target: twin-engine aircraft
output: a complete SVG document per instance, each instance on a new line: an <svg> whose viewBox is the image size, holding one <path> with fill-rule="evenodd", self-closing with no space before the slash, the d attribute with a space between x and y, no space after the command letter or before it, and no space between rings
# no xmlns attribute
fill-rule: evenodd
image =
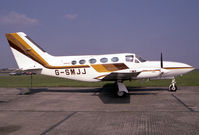
<svg viewBox="0 0 199 135"><path fill-rule="evenodd" d="M176 76L184 74L193 70L194 67L183 63L163 61L161 53L161 61L147 61L135 54L131 53L108 54L102 55L93 55L71 56L53 56L49 54L45 51L42 48L23 32L19 32L13 33L6 34L6 36L17 63L20 70L31 71L35 73L52 76L71 79L76 80L92 82L105 81L115 81L117 86L117 95L121 97L125 95L128 91L126 87L122 82L126 80L147 79L171 79L172 81L169 87L169 91L176 91L177 89L175 78Z"/></svg>

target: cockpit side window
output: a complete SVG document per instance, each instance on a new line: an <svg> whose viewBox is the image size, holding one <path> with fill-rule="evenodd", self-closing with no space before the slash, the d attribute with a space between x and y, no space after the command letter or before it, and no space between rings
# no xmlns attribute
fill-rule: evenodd
<svg viewBox="0 0 199 135"><path fill-rule="evenodd" d="M141 57L136 55L135 57L141 62L145 62L146 60L142 58Z"/></svg>
<svg viewBox="0 0 199 135"><path fill-rule="evenodd" d="M135 59L135 63L141 63L136 59Z"/></svg>
<svg viewBox="0 0 199 135"><path fill-rule="evenodd" d="M126 61L129 62L133 62L134 60L134 55L127 55L126 57Z"/></svg>

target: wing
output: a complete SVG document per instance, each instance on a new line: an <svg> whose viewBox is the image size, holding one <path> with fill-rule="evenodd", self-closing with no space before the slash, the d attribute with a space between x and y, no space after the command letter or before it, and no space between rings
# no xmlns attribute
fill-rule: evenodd
<svg viewBox="0 0 199 135"><path fill-rule="evenodd" d="M103 78L101 80L105 81L109 81L124 80L132 80L136 78L140 73L140 72L125 73L111 72L113 73L111 73L107 75Z"/></svg>

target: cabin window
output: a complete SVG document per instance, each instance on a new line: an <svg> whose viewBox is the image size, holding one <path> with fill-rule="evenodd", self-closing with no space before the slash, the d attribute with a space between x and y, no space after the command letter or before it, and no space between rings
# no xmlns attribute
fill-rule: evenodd
<svg viewBox="0 0 199 135"><path fill-rule="evenodd" d="M114 57L110 60L113 62L115 62L119 61L119 58L118 57Z"/></svg>
<svg viewBox="0 0 199 135"><path fill-rule="evenodd" d="M92 64L96 63L96 59L93 58L88 61Z"/></svg>
<svg viewBox="0 0 199 135"><path fill-rule="evenodd" d="M84 60L80 60L79 63L81 64L85 64L86 61Z"/></svg>
<svg viewBox="0 0 199 135"><path fill-rule="evenodd" d="M109 60L106 58L102 58L101 57L100 62L105 63Z"/></svg>
<svg viewBox="0 0 199 135"><path fill-rule="evenodd" d="M71 65L75 65L77 63L74 59L71 63L73 64Z"/></svg>
<svg viewBox="0 0 199 135"><path fill-rule="evenodd" d="M126 61L129 62L133 62L134 59L134 55L127 55L126 57Z"/></svg>

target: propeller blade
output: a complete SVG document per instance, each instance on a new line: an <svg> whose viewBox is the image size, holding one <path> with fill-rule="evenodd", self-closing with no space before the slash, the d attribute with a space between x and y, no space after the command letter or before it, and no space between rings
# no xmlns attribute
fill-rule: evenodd
<svg viewBox="0 0 199 135"><path fill-rule="evenodd" d="M163 68L163 60L162 51L161 53L160 64L161 68Z"/></svg>

